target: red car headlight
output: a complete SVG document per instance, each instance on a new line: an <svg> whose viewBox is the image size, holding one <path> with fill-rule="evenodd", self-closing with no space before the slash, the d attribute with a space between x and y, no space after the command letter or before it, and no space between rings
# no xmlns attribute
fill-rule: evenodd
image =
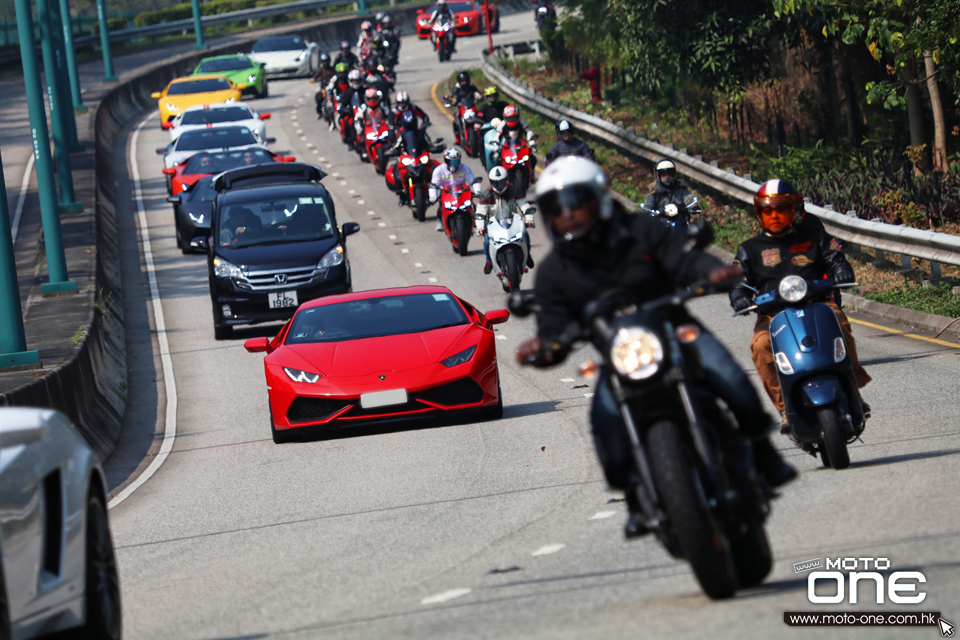
<svg viewBox="0 0 960 640"><path fill-rule="evenodd" d="M320 374L314 373L291 368L286 367L282 367L283 371L287 374L290 379L295 382L308 383L315 383L323 376Z"/></svg>
<svg viewBox="0 0 960 640"><path fill-rule="evenodd" d="M468 362L471 359L475 352L477 347L474 345L448 358L441 361L441 364L449 368L461 364Z"/></svg>

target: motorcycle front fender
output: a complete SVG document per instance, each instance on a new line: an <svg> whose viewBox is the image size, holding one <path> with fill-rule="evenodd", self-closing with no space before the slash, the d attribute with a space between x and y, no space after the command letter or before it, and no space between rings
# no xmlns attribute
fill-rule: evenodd
<svg viewBox="0 0 960 640"><path fill-rule="evenodd" d="M836 403L842 397L843 393L839 380L831 376L822 376L806 381L802 387L802 396L805 407L816 407L827 406Z"/></svg>

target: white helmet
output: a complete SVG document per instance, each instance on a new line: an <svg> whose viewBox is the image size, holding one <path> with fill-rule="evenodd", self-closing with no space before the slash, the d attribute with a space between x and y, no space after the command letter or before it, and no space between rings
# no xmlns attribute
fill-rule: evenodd
<svg viewBox="0 0 960 640"><path fill-rule="evenodd" d="M504 167L498 165L491 169L488 176L490 181L491 189L500 196L509 188L509 185L508 173Z"/></svg>
<svg viewBox="0 0 960 640"><path fill-rule="evenodd" d="M597 204L597 212L601 220L609 220L613 214L613 203L610 195L607 176L597 164L586 158L575 156L565 156L555 161L546 168L537 183L536 194L539 209L546 223L548 233L552 230L551 219L558 215L566 208L574 208L593 199ZM553 242L568 241L574 239L550 233Z"/></svg>
<svg viewBox="0 0 960 640"><path fill-rule="evenodd" d="M361 88L363 84L363 77L361 72L357 69L354 69L349 72L347 77L349 86L355 89Z"/></svg>
<svg viewBox="0 0 960 640"><path fill-rule="evenodd" d="M677 172L675 163L667 159L663 159L657 163L655 170L656 180L667 187L671 187L676 180Z"/></svg>

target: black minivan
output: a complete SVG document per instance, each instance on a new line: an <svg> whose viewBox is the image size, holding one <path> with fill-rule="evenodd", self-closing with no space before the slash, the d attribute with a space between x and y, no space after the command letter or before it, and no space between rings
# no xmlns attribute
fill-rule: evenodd
<svg viewBox="0 0 960 640"><path fill-rule="evenodd" d="M207 251L215 337L219 340L229 338L235 325L288 320L302 302L328 295L350 292L352 288L345 238L360 230L359 224L351 222L338 226L333 202L327 190L318 183L325 175L318 166L302 163L272 163L224 172L213 179L213 188L217 193L213 205L210 236L194 237L190 246Z"/></svg>

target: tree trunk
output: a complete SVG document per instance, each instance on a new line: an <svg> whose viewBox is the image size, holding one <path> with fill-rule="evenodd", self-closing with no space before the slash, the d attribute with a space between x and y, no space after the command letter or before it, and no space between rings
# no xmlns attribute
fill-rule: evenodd
<svg viewBox="0 0 960 640"><path fill-rule="evenodd" d="M943 110L938 87L935 76L936 69L931 52L927 51L924 54L925 69L927 77L927 87L930 97L931 106L934 119L934 145L932 154L934 171L941 172L946 172L948 168L946 156L946 128Z"/></svg>
<svg viewBox="0 0 960 640"><path fill-rule="evenodd" d="M925 145L925 140L921 94L920 89L916 82L917 78L916 59L909 62L904 68L903 75L906 91L907 115L910 145L914 147L919 147ZM927 153L922 153L919 166L914 167L916 172L925 172L929 170L929 157Z"/></svg>
<svg viewBox="0 0 960 640"><path fill-rule="evenodd" d="M841 83L843 88L846 107L847 136L851 144L855 148L860 148L859 108L854 80L850 64L848 53L843 50L843 45L840 46L840 63Z"/></svg>

